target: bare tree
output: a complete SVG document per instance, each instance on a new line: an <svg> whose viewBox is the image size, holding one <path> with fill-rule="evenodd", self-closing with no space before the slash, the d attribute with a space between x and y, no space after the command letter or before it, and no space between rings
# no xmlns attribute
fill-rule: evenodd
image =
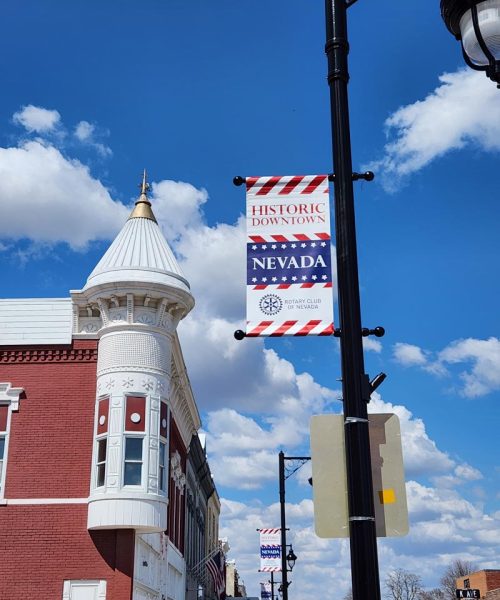
<svg viewBox="0 0 500 600"><path fill-rule="evenodd" d="M344 600L353 600L352 589L352 587L346 594L343 599Z"/></svg>
<svg viewBox="0 0 500 600"><path fill-rule="evenodd" d="M417 596L418 600L445 600L445 594L441 588L435 588L431 590L421 590Z"/></svg>
<svg viewBox="0 0 500 600"><path fill-rule="evenodd" d="M421 590L421 584L420 577L417 575L401 569L397 569L396 571L389 573L385 580L385 585L389 598L393 600L414 600L418 598L418 595Z"/></svg>
<svg viewBox="0 0 500 600"><path fill-rule="evenodd" d="M477 565L469 561L464 561L457 559L445 571L441 579L441 584L444 594L445 600L455 600L456 580L458 578L463 577L478 570Z"/></svg>

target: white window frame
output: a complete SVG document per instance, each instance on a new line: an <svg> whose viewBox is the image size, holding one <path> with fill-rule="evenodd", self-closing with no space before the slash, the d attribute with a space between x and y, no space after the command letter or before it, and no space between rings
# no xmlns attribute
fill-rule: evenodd
<svg viewBox="0 0 500 600"><path fill-rule="evenodd" d="M17 412L19 409L19 401L20 395L24 392L24 388L13 388L10 382L0 382L0 405L7 406L7 418L6 431L1 433L2 438L5 438L3 459L1 459L2 466L0 476L0 500L4 498L5 484L8 459L9 443L10 431L12 412Z"/></svg>
<svg viewBox="0 0 500 600"><path fill-rule="evenodd" d="M123 434L123 449L122 468L123 472L122 477L122 486L125 488L134 488L136 489L144 486L145 468L145 453L144 442L146 437L143 433L137 434L132 432ZM127 484L125 481L125 467L127 462L134 464L141 464L141 480L139 484ZM126 453L127 439L140 439L142 444L141 457L141 461L133 460L126 460Z"/></svg>
<svg viewBox="0 0 500 600"><path fill-rule="evenodd" d="M72 590L79 587L85 587L97 589L97 600L106 600L106 588L107 584L106 580L65 580L63 584L63 593L62 600L72 600Z"/></svg>

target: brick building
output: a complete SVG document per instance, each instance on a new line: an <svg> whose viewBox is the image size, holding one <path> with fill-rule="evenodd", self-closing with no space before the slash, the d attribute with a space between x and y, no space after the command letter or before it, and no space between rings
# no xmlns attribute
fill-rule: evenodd
<svg viewBox="0 0 500 600"><path fill-rule="evenodd" d="M129 600L184 600L186 583L185 542L185 506L186 467L188 448L200 425L176 330L177 324L193 307L194 301L187 282L159 228L147 196L148 187L144 177L141 194L127 223L94 269L82 290L72 291L67 299L0 300L0 600Z"/></svg>
<svg viewBox="0 0 500 600"><path fill-rule="evenodd" d="M477 589L480 593L480 598L485 598L488 600L500 600L500 570L494 569L484 569L456 579L456 589Z"/></svg>

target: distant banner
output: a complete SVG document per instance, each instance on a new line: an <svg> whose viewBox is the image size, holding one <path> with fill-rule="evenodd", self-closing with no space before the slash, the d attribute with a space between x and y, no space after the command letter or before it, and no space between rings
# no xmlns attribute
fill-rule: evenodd
<svg viewBox="0 0 500 600"><path fill-rule="evenodd" d="M260 530L260 572L274 572L281 571L281 528L266 528Z"/></svg>
<svg viewBox="0 0 500 600"><path fill-rule="evenodd" d="M269 583L261 583L260 585L261 587L261 591L260 596L261 600L272 600L272 595L271 584Z"/></svg>
<svg viewBox="0 0 500 600"><path fill-rule="evenodd" d="M330 217L328 175L307 176L259 177L246 177L247 198L247 336L278 336L333 335L333 309Z"/></svg>

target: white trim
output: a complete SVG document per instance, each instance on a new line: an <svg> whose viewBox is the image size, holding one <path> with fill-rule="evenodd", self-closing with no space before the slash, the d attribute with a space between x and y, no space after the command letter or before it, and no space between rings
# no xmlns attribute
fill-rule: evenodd
<svg viewBox="0 0 500 600"><path fill-rule="evenodd" d="M12 387L11 382L0 382L0 405L7 406L7 418L5 434L3 435L4 439L4 451L2 459L2 467L0 475L0 499L4 498L5 492L6 472L7 472L9 448L10 431L12 418L12 412L17 412L19 409L19 401L20 395L24 392L24 388L20 387L16 388Z"/></svg>
<svg viewBox="0 0 500 600"><path fill-rule="evenodd" d="M17 412L19 409L19 399L20 395L24 392L24 388L13 388L10 382L2 382L0 385L0 403L7 403L11 406L11 410Z"/></svg>
<svg viewBox="0 0 500 600"><path fill-rule="evenodd" d="M107 584L106 580L65 580L63 583L63 593L62 600L71 600L72 596L71 592L74 587L86 587L92 589L97 590L98 594L98 600L106 600L106 590Z"/></svg>
<svg viewBox="0 0 500 600"><path fill-rule="evenodd" d="M88 503L88 498L32 498L12 499L4 499L3 504L14 505L41 505L64 504L84 504Z"/></svg>

